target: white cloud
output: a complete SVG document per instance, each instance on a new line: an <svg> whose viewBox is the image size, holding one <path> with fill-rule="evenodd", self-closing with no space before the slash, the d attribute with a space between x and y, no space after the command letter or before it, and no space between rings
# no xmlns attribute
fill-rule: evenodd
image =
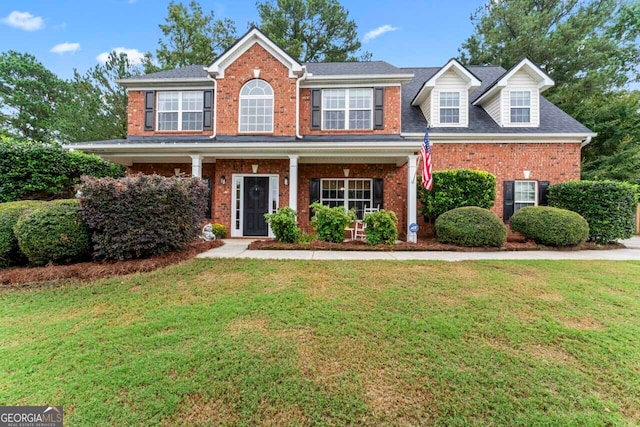
<svg viewBox="0 0 640 427"><path fill-rule="evenodd" d="M12 27L20 29L27 31L35 31L40 29L44 27L44 22L43 18L39 16L35 16L28 12L12 11L9 15L1 20L1 22Z"/></svg>
<svg viewBox="0 0 640 427"><path fill-rule="evenodd" d="M50 52L54 53L61 54L72 52L74 52L80 49L80 43L72 43L64 42L66 43L61 43L54 46L50 49Z"/></svg>
<svg viewBox="0 0 640 427"><path fill-rule="evenodd" d="M400 28L387 24L382 26L381 26L368 32L364 35L363 42L368 42L374 39L387 32L394 31L398 30Z"/></svg>
<svg viewBox="0 0 640 427"><path fill-rule="evenodd" d="M128 57L129 61L133 64L141 64L144 57L144 53L139 51L138 49L133 49L122 47L115 47L111 51L100 53L96 58L97 61L103 64L107 62L109 55L114 50L116 54L125 53Z"/></svg>

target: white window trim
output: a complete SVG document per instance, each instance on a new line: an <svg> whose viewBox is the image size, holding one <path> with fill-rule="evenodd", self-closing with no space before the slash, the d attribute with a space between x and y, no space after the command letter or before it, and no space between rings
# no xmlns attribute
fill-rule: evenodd
<svg viewBox="0 0 640 427"><path fill-rule="evenodd" d="M251 79L242 86L238 95L238 134L270 134L274 133L275 100L275 92L270 84L266 81L262 79ZM241 131L242 105L242 99L271 99L271 130L267 131ZM273 95L241 95L242 91L247 84L255 80L259 80L263 82L268 85L271 89Z"/></svg>
<svg viewBox="0 0 640 427"><path fill-rule="evenodd" d="M518 126L528 127L537 125L532 121L533 113L533 106L532 108L533 101L534 91L530 89L526 88L509 88L508 105L508 116L506 122L511 126L517 127ZM513 122L511 119L511 113L513 108L528 108L525 106L513 106L511 105L513 93L519 92L529 92L529 122Z"/></svg>
<svg viewBox="0 0 640 427"><path fill-rule="evenodd" d="M344 194L343 199L343 204L345 211L348 211L348 201L349 203L348 190L349 192L348 185L349 181L369 181L370 185L370 189L371 195L370 199L369 208L374 208L373 203L374 188L373 187L373 178L322 178L320 185L320 203L324 205L324 199L322 195L323 189L323 183L327 181L343 181ZM363 199L353 199L356 200L365 200ZM332 200L340 200L338 199L329 199Z"/></svg>
<svg viewBox="0 0 640 427"><path fill-rule="evenodd" d="M516 197L517 192L516 191L516 183L534 183L534 206L538 206L539 200L539 196L538 181L534 180L515 180L514 183L514 206L513 204L514 210L514 215L516 211L517 213L516 204L521 203L532 203L528 200L517 200Z"/></svg>
<svg viewBox="0 0 640 427"><path fill-rule="evenodd" d="M452 90L446 90L438 92L438 119L440 126L445 127L455 127L461 125L462 123L461 107L462 103L462 94L460 91ZM446 93L447 94L455 93L458 94L458 107L442 106L442 95ZM456 109L458 110L458 122L444 122L440 119L442 119L441 113L443 109L451 110Z"/></svg>
<svg viewBox="0 0 640 427"><path fill-rule="evenodd" d="M184 91L158 91L158 95L161 93L178 93L178 110L159 111L159 102L160 96L156 96L156 101L155 110L156 108L155 121L156 125L155 126L157 132L203 132L203 123L201 129L191 130L182 130L182 112L199 112L204 114L204 108L201 110L183 110L182 95L185 92L195 92L199 93L202 97L204 103L204 91L190 90L186 90ZM172 113L177 111L178 115L178 130L159 130L159 113Z"/></svg>
<svg viewBox="0 0 640 427"><path fill-rule="evenodd" d="M373 130L374 112L374 92L372 87L350 87L348 88L327 88L322 90L321 109L321 129L328 131L357 130ZM363 89L370 89L371 98L370 116L370 127L366 128L349 129L349 113L351 110L349 107L350 89L362 90ZM339 90L345 90L345 106L343 109L335 108L324 108L324 97L325 91L336 91ZM342 129L329 129L325 128L325 111L344 111L345 115L345 127ZM367 109L356 108L352 111L367 111Z"/></svg>
<svg viewBox="0 0 640 427"><path fill-rule="evenodd" d="M244 225L243 221L244 213L244 177L269 177L269 199L268 203L269 209L269 213L275 213L279 208L279 188L280 176L277 174L232 174L232 202L233 208L231 218L231 237L244 237L243 233ZM240 210L239 229L236 225L236 220L235 216L238 209ZM236 198L237 182L238 178L240 187L240 199ZM268 237L274 238L274 235L270 225L268 223Z"/></svg>

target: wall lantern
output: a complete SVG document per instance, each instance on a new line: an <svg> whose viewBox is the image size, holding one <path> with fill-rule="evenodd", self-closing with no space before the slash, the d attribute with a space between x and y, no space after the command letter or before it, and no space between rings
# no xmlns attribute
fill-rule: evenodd
<svg viewBox="0 0 640 427"><path fill-rule="evenodd" d="M255 175L258 171L258 169L259 165L257 164L252 164L252 171Z"/></svg>
<svg viewBox="0 0 640 427"><path fill-rule="evenodd" d="M285 186L288 186L289 184L289 177L287 176L285 176L283 182Z"/></svg>
<svg viewBox="0 0 640 427"><path fill-rule="evenodd" d="M224 175L223 174L220 178L220 183L221 185L225 185L226 183L226 176Z"/></svg>
<svg viewBox="0 0 640 427"><path fill-rule="evenodd" d="M350 169L345 169L347 168L343 169L344 177L349 177Z"/></svg>

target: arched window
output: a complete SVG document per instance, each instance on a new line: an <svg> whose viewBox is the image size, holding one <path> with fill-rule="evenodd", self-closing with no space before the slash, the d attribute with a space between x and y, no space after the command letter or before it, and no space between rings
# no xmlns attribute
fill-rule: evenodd
<svg viewBox="0 0 640 427"><path fill-rule="evenodd" d="M258 79L254 79L246 83L242 88L240 92L239 132L245 132L249 133L256 132L273 132L273 117L274 95L273 90L267 82Z"/></svg>

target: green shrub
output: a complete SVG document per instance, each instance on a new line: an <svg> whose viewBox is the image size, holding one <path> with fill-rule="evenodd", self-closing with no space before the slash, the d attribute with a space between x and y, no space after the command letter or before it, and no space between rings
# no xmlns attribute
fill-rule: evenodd
<svg viewBox="0 0 640 427"><path fill-rule="evenodd" d="M344 241L345 235L345 228L356 219L354 211L347 211L342 207L338 207L330 208L317 202L309 207L314 211L315 215L312 219L312 227L317 233L319 240L327 242L340 243Z"/></svg>
<svg viewBox="0 0 640 427"><path fill-rule="evenodd" d="M45 265L49 263L64 263L86 259L90 256L90 234L81 217L77 200L58 200L46 203L27 212L19 218L14 228L15 233L21 252L25 254L31 264L36 265Z"/></svg>
<svg viewBox="0 0 640 427"><path fill-rule="evenodd" d="M631 237L634 231L634 217L637 204L637 186L628 183L608 181L572 181L549 186L549 205L556 207L573 211L581 215L589 223L589 240L601 243L605 243Z"/></svg>
<svg viewBox="0 0 640 427"><path fill-rule="evenodd" d="M215 223L213 224L212 225L212 232L216 237L217 238L225 238L227 235L227 229L223 224Z"/></svg>
<svg viewBox="0 0 640 427"><path fill-rule="evenodd" d="M20 142L5 138L0 139L0 202L14 201L24 199L48 199L73 196L74 186L79 183L82 175L102 177L106 176L119 177L124 176L124 167L104 160L94 155L89 155L79 152L70 152L58 146L31 142Z"/></svg>
<svg viewBox="0 0 640 427"><path fill-rule="evenodd" d="M119 179L105 178L98 179L85 177L79 188L79 198L83 218L92 232L94 256L107 259L122 259L143 258L179 249L199 236L201 232L200 225L204 219L206 210L207 185L201 179L193 178L162 177L157 175L139 175Z"/></svg>
<svg viewBox="0 0 640 427"><path fill-rule="evenodd" d="M366 226L366 240L369 245L384 244L394 245L397 239L397 228L398 220L396 214L392 211L381 210L364 215L363 221Z"/></svg>
<svg viewBox="0 0 640 427"><path fill-rule="evenodd" d="M464 169L434 171L433 176L433 188L430 192L418 183L418 198L421 203L419 212L432 222L443 213L459 207L470 206L476 206L489 209L493 206L496 196L496 176L486 171Z"/></svg>
<svg viewBox="0 0 640 427"><path fill-rule="evenodd" d="M583 217L576 213L568 210L543 206L530 206L518 210L510 219L510 226L512 230L518 232L531 239L537 243L549 246L566 246L577 245L585 242L589 235L589 227L587 222Z"/></svg>
<svg viewBox="0 0 640 427"><path fill-rule="evenodd" d="M14 228L18 220L23 213L38 206L43 202L29 201L13 202L0 204L0 268L2 268L21 263L26 262L26 259L20 251L17 240L14 233Z"/></svg>
<svg viewBox="0 0 640 427"><path fill-rule="evenodd" d="M501 219L494 213L487 209L476 207L462 207L445 212L436 219L435 226L437 240L442 243L448 243L461 246L474 247L482 246L497 247L504 245L507 237L507 230Z"/></svg>
<svg viewBox="0 0 640 427"><path fill-rule="evenodd" d="M300 238L301 232L297 225L297 215L296 211L287 206L280 208L277 212L270 214L265 214L265 220L269 223L277 241L288 243L294 243Z"/></svg>

